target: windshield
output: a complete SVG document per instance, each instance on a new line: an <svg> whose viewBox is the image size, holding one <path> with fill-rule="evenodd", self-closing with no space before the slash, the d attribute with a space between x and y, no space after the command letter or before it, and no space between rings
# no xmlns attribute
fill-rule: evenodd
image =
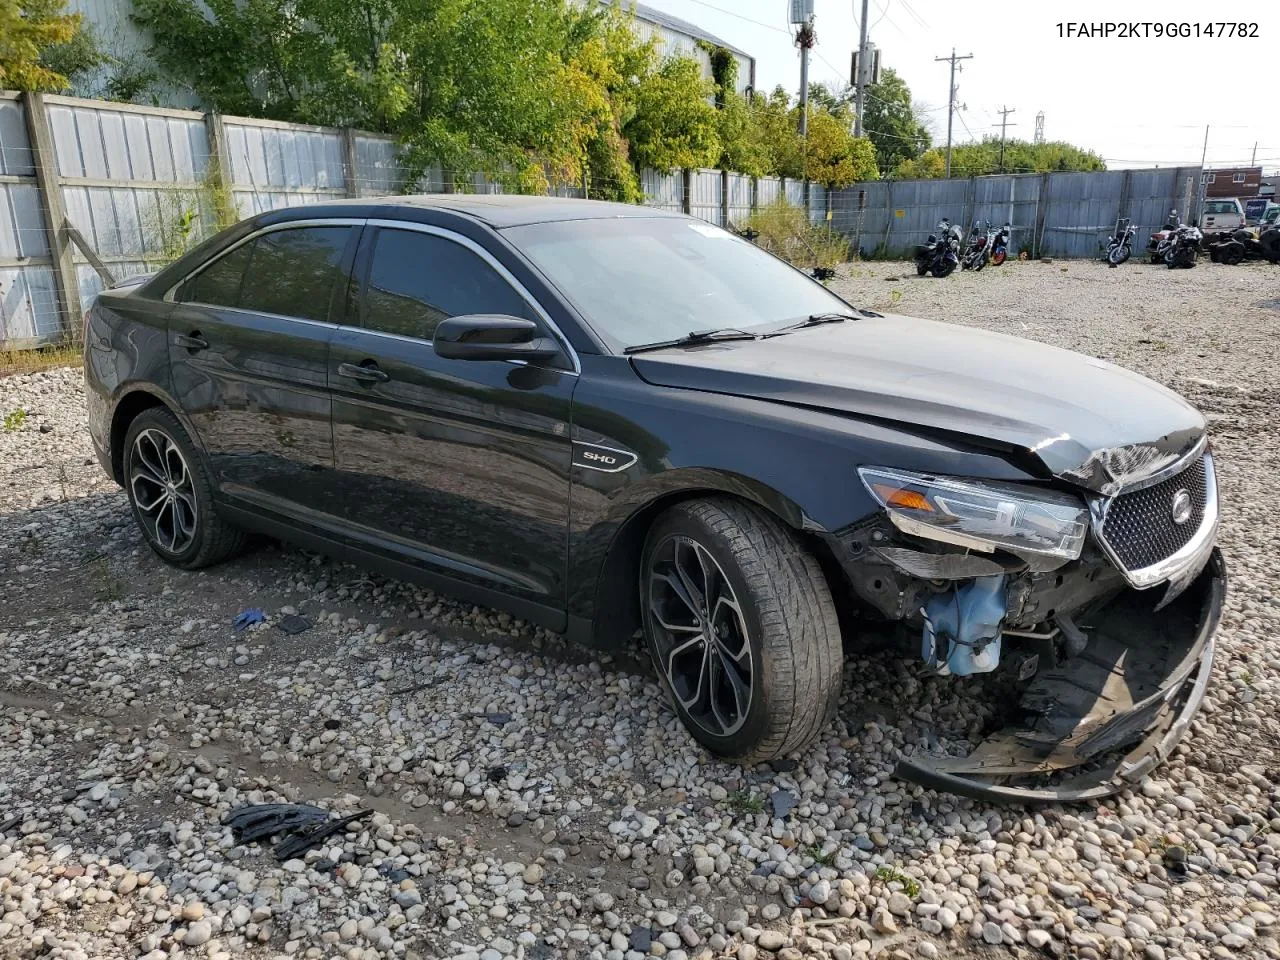
<svg viewBox="0 0 1280 960"><path fill-rule="evenodd" d="M836 311L848 312L849 305L803 274L745 240L706 223L679 218L626 217L531 224L502 231L582 312L597 333L616 352L628 347L684 337L692 331L726 328L757 332L799 317Z"/></svg>

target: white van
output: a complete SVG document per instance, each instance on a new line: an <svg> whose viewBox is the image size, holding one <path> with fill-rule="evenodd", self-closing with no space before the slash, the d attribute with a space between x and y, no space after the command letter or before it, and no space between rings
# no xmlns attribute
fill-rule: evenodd
<svg viewBox="0 0 1280 960"><path fill-rule="evenodd" d="M1245 225L1245 211L1239 199L1210 199L1205 201L1199 224L1201 230L1207 234L1222 231L1233 231Z"/></svg>

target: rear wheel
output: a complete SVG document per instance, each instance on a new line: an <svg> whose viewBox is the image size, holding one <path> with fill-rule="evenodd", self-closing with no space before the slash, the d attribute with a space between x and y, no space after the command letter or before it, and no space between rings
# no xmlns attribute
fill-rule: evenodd
<svg viewBox="0 0 1280 960"><path fill-rule="evenodd" d="M955 264L950 262L946 262L932 269L932 275L936 278L944 278L950 275L955 270Z"/></svg>
<svg viewBox="0 0 1280 960"><path fill-rule="evenodd" d="M917 275L919 276L923 276L928 272L929 266L927 261L918 260L916 263Z"/></svg>
<svg viewBox="0 0 1280 960"><path fill-rule="evenodd" d="M748 764L798 751L812 743L835 714L841 688L842 646L835 606L817 560L782 523L751 505L719 498L681 503L660 516L647 537L642 560L641 599L645 638L660 680L678 716L695 739L717 756Z"/></svg>
<svg viewBox="0 0 1280 960"><path fill-rule="evenodd" d="M212 496L211 485L196 449L182 426L168 410L158 407L145 410L128 426L123 457L125 487L134 517L150 547L165 561L184 569L196 569L218 563L242 549L246 535L219 518Z"/></svg>
<svg viewBox="0 0 1280 960"><path fill-rule="evenodd" d="M999 249L992 254L992 263L997 266L1003 265L1007 257L1007 251L1004 249Z"/></svg>

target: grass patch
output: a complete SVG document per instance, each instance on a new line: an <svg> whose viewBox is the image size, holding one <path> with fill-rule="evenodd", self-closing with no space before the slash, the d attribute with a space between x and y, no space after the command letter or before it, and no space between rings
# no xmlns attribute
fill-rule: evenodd
<svg viewBox="0 0 1280 960"><path fill-rule="evenodd" d="M27 418L27 413L25 409L21 407L17 407L7 413L4 418L3 424L5 431L12 432L21 429Z"/></svg>
<svg viewBox="0 0 1280 960"><path fill-rule="evenodd" d="M112 570L108 558L101 557L90 563L90 572L93 583L95 600L102 602L113 602L124 598L125 581Z"/></svg>
<svg viewBox="0 0 1280 960"><path fill-rule="evenodd" d="M897 882L902 885L906 894L913 899L919 896L920 890L919 882L914 878L906 874L897 867L888 865L877 868L875 877L885 883Z"/></svg>
<svg viewBox="0 0 1280 960"><path fill-rule="evenodd" d="M66 366L80 366L83 360L82 347L79 343L67 342L27 349L19 349L15 347L0 347L0 377L17 374L31 373Z"/></svg>
<svg viewBox="0 0 1280 960"><path fill-rule="evenodd" d="M765 802L763 797L744 790L738 790L729 794L728 803L731 810L740 814L755 814L762 813L765 808Z"/></svg>
<svg viewBox="0 0 1280 960"><path fill-rule="evenodd" d="M832 866L835 860L836 854L836 850L832 850L824 853L820 845L815 844L806 848L806 853L813 863L820 866Z"/></svg>

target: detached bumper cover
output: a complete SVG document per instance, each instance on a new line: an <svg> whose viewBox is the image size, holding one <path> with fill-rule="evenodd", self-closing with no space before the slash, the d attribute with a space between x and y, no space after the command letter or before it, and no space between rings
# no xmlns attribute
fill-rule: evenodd
<svg viewBox="0 0 1280 960"><path fill-rule="evenodd" d="M986 739L966 757L911 756L899 762L896 775L924 786L978 799L1017 802L1066 802L1099 799L1136 784L1167 757L1186 732L1205 695L1212 668L1215 639L1225 597L1225 565L1216 548L1204 568L1177 599L1162 608L1151 594L1128 590L1098 614L1087 650L1059 667L1041 670L1022 694L1020 719Z"/></svg>

